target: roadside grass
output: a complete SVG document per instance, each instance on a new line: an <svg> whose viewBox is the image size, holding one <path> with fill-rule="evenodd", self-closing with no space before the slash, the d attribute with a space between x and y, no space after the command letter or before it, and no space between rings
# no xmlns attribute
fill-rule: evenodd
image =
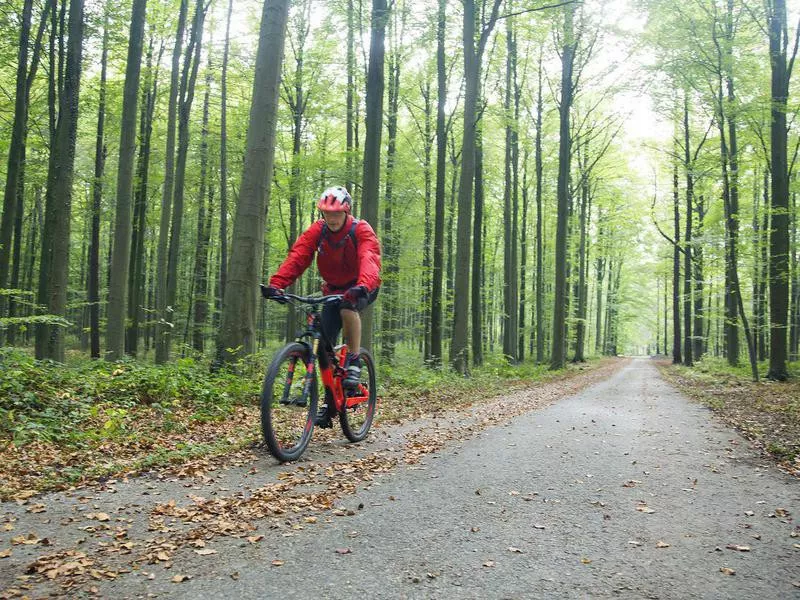
<svg viewBox="0 0 800 600"><path fill-rule="evenodd" d="M210 373L206 359L183 358L164 366L130 360L113 363L72 358L67 365L35 360L25 351L2 348L0 356L0 501L23 497L37 493L164 467L176 468L190 460L213 457L238 451L260 441L258 397L263 373L273 352L271 348L238 365L235 372ZM495 357L465 378L447 369L419 368L414 351L400 348L394 367L379 367L379 407L375 424L401 422L450 409L599 366L599 361L570 366L561 371L548 371L546 366L528 362L513 366Z"/></svg>
<svg viewBox="0 0 800 600"><path fill-rule="evenodd" d="M704 357L692 367L672 365L665 361L658 362L662 373L685 393L708 406L726 422L733 426L757 446L773 457L782 467L796 476L800 476L800 362L789 363L790 381L778 382L763 379L758 383L752 382L749 365L745 363L731 368L723 358ZM766 373L769 364L759 363L759 373Z"/></svg>

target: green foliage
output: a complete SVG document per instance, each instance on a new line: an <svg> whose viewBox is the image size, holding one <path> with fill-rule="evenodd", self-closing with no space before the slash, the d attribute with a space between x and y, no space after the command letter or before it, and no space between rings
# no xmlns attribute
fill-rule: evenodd
<svg viewBox="0 0 800 600"><path fill-rule="evenodd" d="M143 407L149 407L163 422L163 427L167 430L185 426L175 414L188 409L192 421L222 420L238 405L252 402L260 383L253 370L242 369L247 375L229 372L209 373L206 364L192 359L182 359L173 364L157 366L129 361L114 363L85 361L70 367L47 361L37 361L24 352L0 348L0 437L20 445L36 440L73 445L92 439L123 439L129 434L128 425L132 419L141 418Z"/></svg>

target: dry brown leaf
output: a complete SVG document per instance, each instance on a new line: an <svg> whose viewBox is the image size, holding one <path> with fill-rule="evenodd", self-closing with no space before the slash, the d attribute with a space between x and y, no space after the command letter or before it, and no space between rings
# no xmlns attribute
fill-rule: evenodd
<svg viewBox="0 0 800 600"><path fill-rule="evenodd" d="M658 541L656 545L656 548L667 548L671 545L662 541Z"/></svg>
<svg viewBox="0 0 800 600"><path fill-rule="evenodd" d="M34 513L36 514L46 512L46 507L44 504L38 503L27 508L26 511L30 513Z"/></svg>
<svg viewBox="0 0 800 600"><path fill-rule="evenodd" d="M651 514L656 512L656 511L650 508L645 504L640 504L636 506L636 510L640 512L642 512L646 514Z"/></svg>
<svg viewBox="0 0 800 600"><path fill-rule="evenodd" d="M491 560L488 560L483 563L483 566L488 568L492 568L495 566L495 562Z"/></svg>
<svg viewBox="0 0 800 600"><path fill-rule="evenodd" d="M508 551L514 553L522 553L524 552L520 549L516 547L511 546L507 548Z"/></svg>
<svg viewBox="0 0 800 600"><path fill-rule="evenodd" d="M347 554L351 554L352 550L349 548L337 548L335 553L342 555Z"/></svg>
<svg viewBox="0 0 800 600"><path fill-rule="evenodd" d="M271 562L272 566L279 567L284 565L285 564L283 560L276 559Z"/></svg>
<svg viewBox="0 0 800 600"><path fill-rule="evenodd" d="M735 575L735 570L731 568L725 567L720 567L720 572L726 575Z"/></svg>
<svg viewBox="0 0 800 600"><path fill-rule="evenodd" d="M12 555L12 551L9 547L8 549L0 551L0 558L7 558L11 556Z"/></svg>
<svg viewBox="0 0 800 600"><path fill-rule="evenodd" d="M592 560L588 558L581 558L581 562L584 564L591 564Z"/></svg>
<svg viewBox="0 0 800 600"><path fill-rule="evenodd" d="M729 544L725 547L728 549L734 550L742 552L748 552L752 549L748 546L745 545Z"/></svg>
<svg viewBox="0 0 800 600"><path fill-rule="evenodd" d="M264 539L264 535L257 535L255 536L248 536L247 538L248 542L252 543L256 543L261 541Z"/></svg>
<svg viewBox="0 0 800 600"><path fill-rule="evenodd" d="M194 550L195 553L199 555L204 556L216 554L218 553L218 551L213 549L208 548L204 548L202 549Z"/></svg>
<svg viewBox="0 0 800 600"><path fill-rule="evenodd" d="M172 583L181 583L190 579L191 579L191 575L176 575L171 578Z"/></svg>

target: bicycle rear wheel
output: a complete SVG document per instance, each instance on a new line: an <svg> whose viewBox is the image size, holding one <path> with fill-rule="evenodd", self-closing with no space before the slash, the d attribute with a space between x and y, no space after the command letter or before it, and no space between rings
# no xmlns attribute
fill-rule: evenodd
<svg viewBox="0 0 800 600"><path fill-rule="evenodd" d="M376 386L376 374L374 361L370 353L362 347L360 351L361 369L361 380L357 389L353 392L346 392L346 402L351 406L347 406L339 413L342 430L349 441L354 442L362 441L367 435L374 417L377 399Z"/></svg>
<svg viewBox="0 0 800 600"><path fill-rule="evenodd" d="M307 345L295 342L287 345L278 352L267 370L262 387L261 402L261 422L263 437L270 451L279 461L284 462L298 459L308 445L313 431L315 414L317 409L318 397L315 371L309 368L311 363L311 352Z"/></svg>

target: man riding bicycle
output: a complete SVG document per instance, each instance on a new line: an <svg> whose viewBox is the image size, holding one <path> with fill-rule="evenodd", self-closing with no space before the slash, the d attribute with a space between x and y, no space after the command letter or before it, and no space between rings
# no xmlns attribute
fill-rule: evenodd
<svg viewBox="0 0 800 600"><path fill-rule="evenodd" d="M368 222L356 219L351 215L352 199L345 187L337 186L326 189L320 197L317 206L323 217L314 223L299 236L275 274L269 280L269 286L262 288L263 296L280 300L286 288L302 275L310 265L316 252L318 269L323 281L322 294L344 294L340 305L325 304L322 313L323 330L328 340L335 340L342 327L349 350L345 364L346 375L342 383L346 389L354 389L359 385L361 367L358 352L361 345L361 312L376 299L380 287L381 253L380 244L374 231ZM318 418L319 425L326 425L330 420L322 409Z"/></svg>

